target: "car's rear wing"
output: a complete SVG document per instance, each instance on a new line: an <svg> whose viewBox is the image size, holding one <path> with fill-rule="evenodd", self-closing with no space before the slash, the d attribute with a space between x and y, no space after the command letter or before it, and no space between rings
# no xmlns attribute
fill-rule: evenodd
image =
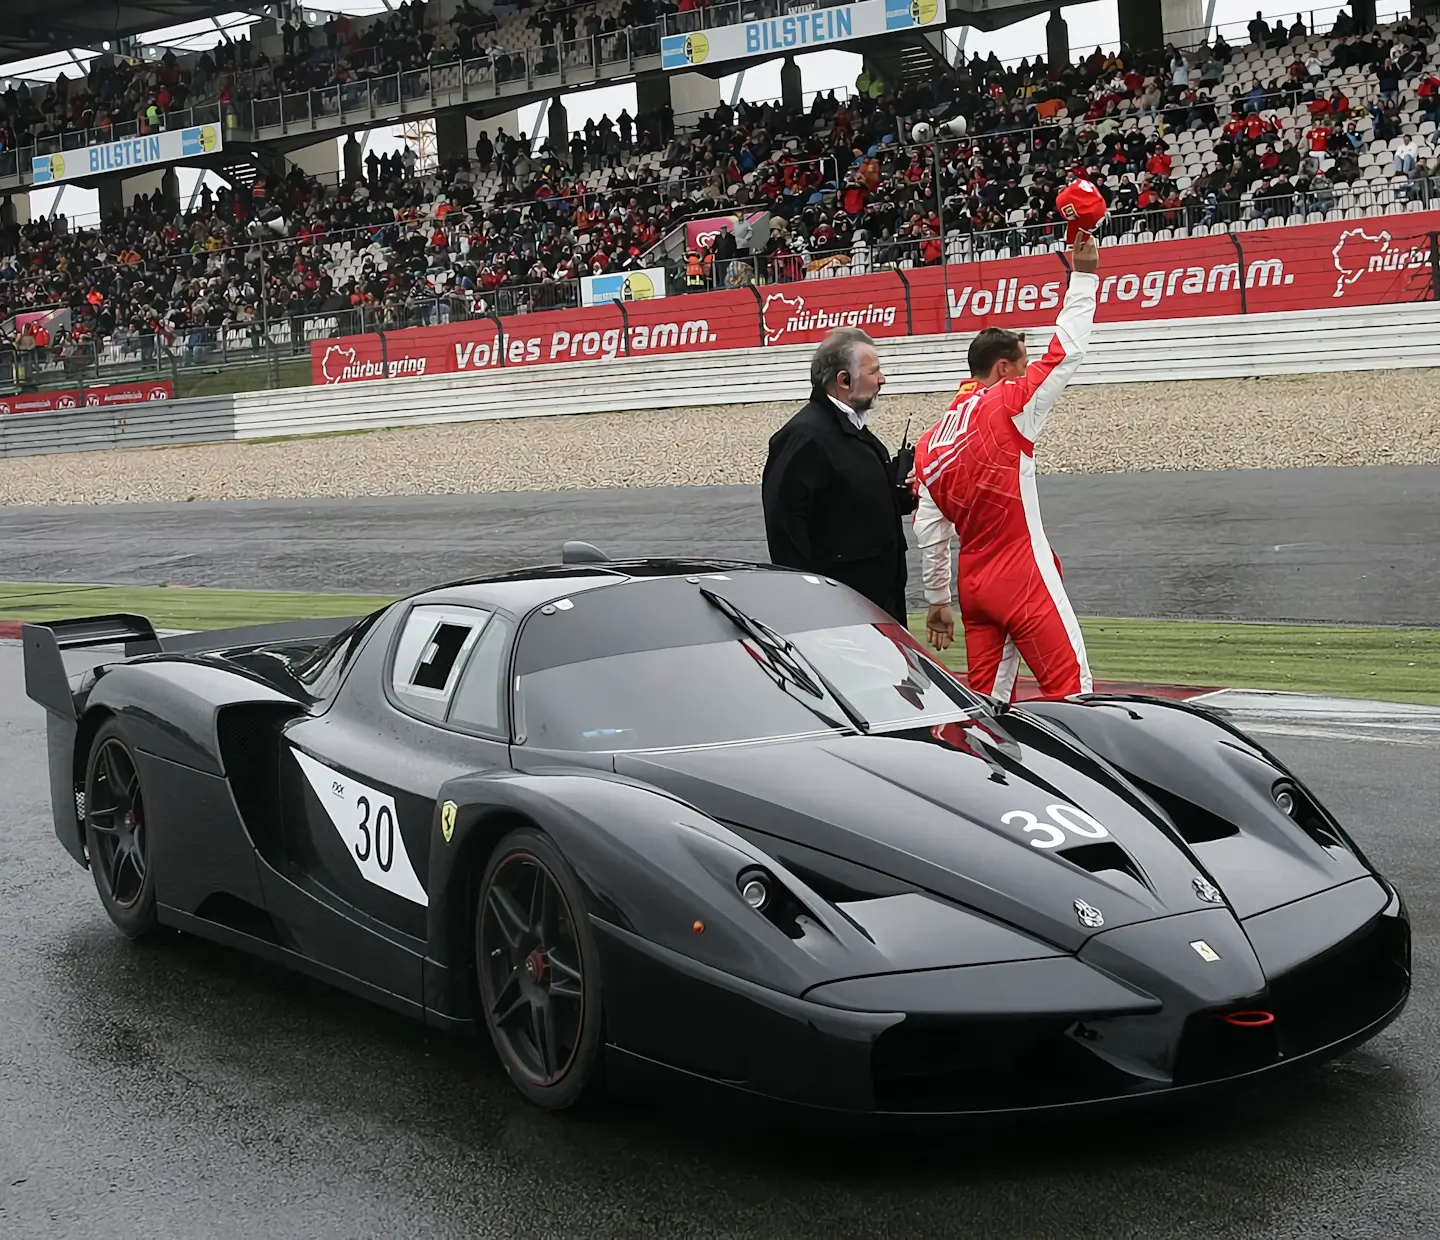
<svg viewBox="0 0 1440 1240"><path fill-rule="evenodd" d="M26 693L31 699L62 718L73 720L75 716L69 674L64 665L62 650L124 646L124 657L163 653L196 653L236 646L274 642L297 642L329 639L361 617L298 620L200 632L159 635L149 618L124 613L22 625Z"/></svg>
<svg viewBox="0 0 1440 1240"><path fill-rule="evenodd" d="M162 635L159 639L159 649L165 653L194 653L240 646L325 640L336 635L359 620L360 616L281 621L216 630L206 630Z"/></svg>
<svg viewBox="0 0 1440 1240"><path fill-rule="evenodd" d="M21 632L27 696L55 714L74 720L74 705L69 680L61 652L66 649L104 647L124 644L127 655L159 652L162 645L152 623L145 617L127 614L113 614L39 623L23 623Z"/></svg>

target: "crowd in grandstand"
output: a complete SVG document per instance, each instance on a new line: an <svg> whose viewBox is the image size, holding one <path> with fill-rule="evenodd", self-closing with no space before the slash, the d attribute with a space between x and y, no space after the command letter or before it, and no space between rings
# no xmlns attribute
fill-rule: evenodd
<svg viewBox="0 0 1440 1240"><path fill-rule="evenodd" d="M684 220L723 213L767 219L765 229L721 233L713 251L668 256L675 290L801 278L864 247L871 265L936 263L959 252L1016 252L1058 232L1054 195L1076 174L1102 185L1117 231L1187 227L1328 211L1373 141L1386 145L1401 133L1402 82L1427 120L1440 120L1440 84L1429 61L1434 32L1424 20L1406 20L1382 32L1355 31L1344 13L1324 54L1297 51L1283 76L1221 87L1235 51L1221 38L1197 50L1097 50L1075 66L974 57L954 74L888 90L867 69L852 96L817 95L803 112L776 103L723 105L680 133L671 112L588 121L560 150L499 131L436 170L418 170L414 153L367 159L362 178L325 186L299 171L201 195L188 212L158 191L95 229L70 230L61 217L0 231L0 319L39 306L67 306L49 348L157 337L193 352L225 327L259 337L266 324L356 310L366 326L400 326L467 314L534 310L576 302L578 276L667 264L657 246ZM242 41L224 45L183 72L168 55L157 65L124 67L98 61L84 84L50 91L37 103L11 93L3 99L5 140L162 109L228 86L230 73L262 67L289 88L310 89L347 73L387 72L484 39L494 19L464 4L443 32L426 25L424 4L413 0L360 31L338 17L321 27L285 26L283 57L272 65ZM1407 132L1391 160L1406 193L1430 197L1434 162L1427 136ZM1176 176L1171 151L1178 134L1218 128L1211 165L1194 178ZM966 136L919 144L908 141L916 120L966 116ZM1299 17L1295 27L1252 22L1251 42L1277 50L1309 35ZM1374 96L1350 99L1325 75L1358 66L1374 73ZM1302 142L1280 137L1273 110L1284 106L1309 116ZM575 17L538 10L530 20L561 25ZM627 13L649 16L651 0L628 0Z"/></svg>

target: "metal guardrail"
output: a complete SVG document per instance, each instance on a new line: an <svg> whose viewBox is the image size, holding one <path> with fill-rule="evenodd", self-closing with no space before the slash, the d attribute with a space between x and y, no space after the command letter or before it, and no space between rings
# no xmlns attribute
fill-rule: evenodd
<svg viewBox="0 0 1440 1240"><path fill-rule="evenodd" d="M82 452L131 447L151 447L235 440L236 428L234 401L230 395L169 402L158 402L101 410L78 409L57 412L0 416L0 457Z"/></svg>
<svg viewBox="0 0 1440 1240"><path fill-rule="evenodd" d="M442 375L150 404L137 409L0 416L0 457L235 440L534 416L634 411L805 399L811 343L776 347L514 368L503 374ZM1440 357L1440 303L1426 302L1354 309L1097 324L1091 353L1074 381L1080 384L1183 381L1432 367ZM970 333L880 340L890 393L950 393L964 372Z"/></svg>
<svg viewBox="0 0 1440 1240"><path fill-rule="evenodd" d="M239 439L546 415L636 411L805 399L809 389L808 364L815 345L808 344L511 368L501 377L495 372L356 382L310 390L235 397L236 434ZM1092 349L1076 380L1082 384L1213 379L1434 366L1440 358L1440 304L1427 302L1380 307L1097 324ZM974 333L879 339L890 393L951 393L966 371L966 351Z"/></svg>

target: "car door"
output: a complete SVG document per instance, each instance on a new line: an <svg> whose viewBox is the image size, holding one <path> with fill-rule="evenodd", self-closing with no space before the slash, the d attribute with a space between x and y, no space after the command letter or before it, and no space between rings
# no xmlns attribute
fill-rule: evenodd
<svg viewBox="0 0 1440 1240"><path fill-rule="evenodd" d="M391 633L382 658L371 658L355 672L359 680L324 714L295 721L283 729L280 762L285 823L283 834L288 873L274 873L265 897L272 916L285 923L303 956L413 1005L422 1003L422 964L428 940L428 881L439 787L453 777L509 765L503 674L514 622L505 615L476 607L429 605L412 606Z"/></svg>

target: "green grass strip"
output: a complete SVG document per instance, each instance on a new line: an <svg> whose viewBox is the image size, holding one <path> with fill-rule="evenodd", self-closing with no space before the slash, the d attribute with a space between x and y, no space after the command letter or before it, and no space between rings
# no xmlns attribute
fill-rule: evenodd
<svg viewBox="0 0 1440 1240"><path fill-rule="evenodd" d="M328 618L364 614L392 600L374 596L166 587L88 586L71 587L17 583L0 583L0 620L25 621L69 619L89 615L125 613L147 616L159 629L218 629L290 619Z"/></svg>
<svg viewBox="0 0 1440 1240"><path fill-rule="evenodd" d="M1092 673L1096 679L1302 692L1420 704L1440 704L1440 630L1302 626L1098 618L1082 618L1081 623ZM957 671L965 670L963 643L940 656ZM923 613L911 616L911 631L924 642Z"/></svg>
<svg viewBox="0 0 1440 1240"><path fill-rule="evenodd" d="M1306 692L1424 704L1440 704L1440 630L1301 626L1093 618L1081 620L1093 673L1097 679ZM146 615L160 628L213 629L291 619L360 615L392 600L383 596L221 590L204 588L99 586L0 582L0 620L43 620L122 612ZM965 670L963 642L942 656L955 670ZM923 642L923 613L911 616L911 629Z"/></svg>

